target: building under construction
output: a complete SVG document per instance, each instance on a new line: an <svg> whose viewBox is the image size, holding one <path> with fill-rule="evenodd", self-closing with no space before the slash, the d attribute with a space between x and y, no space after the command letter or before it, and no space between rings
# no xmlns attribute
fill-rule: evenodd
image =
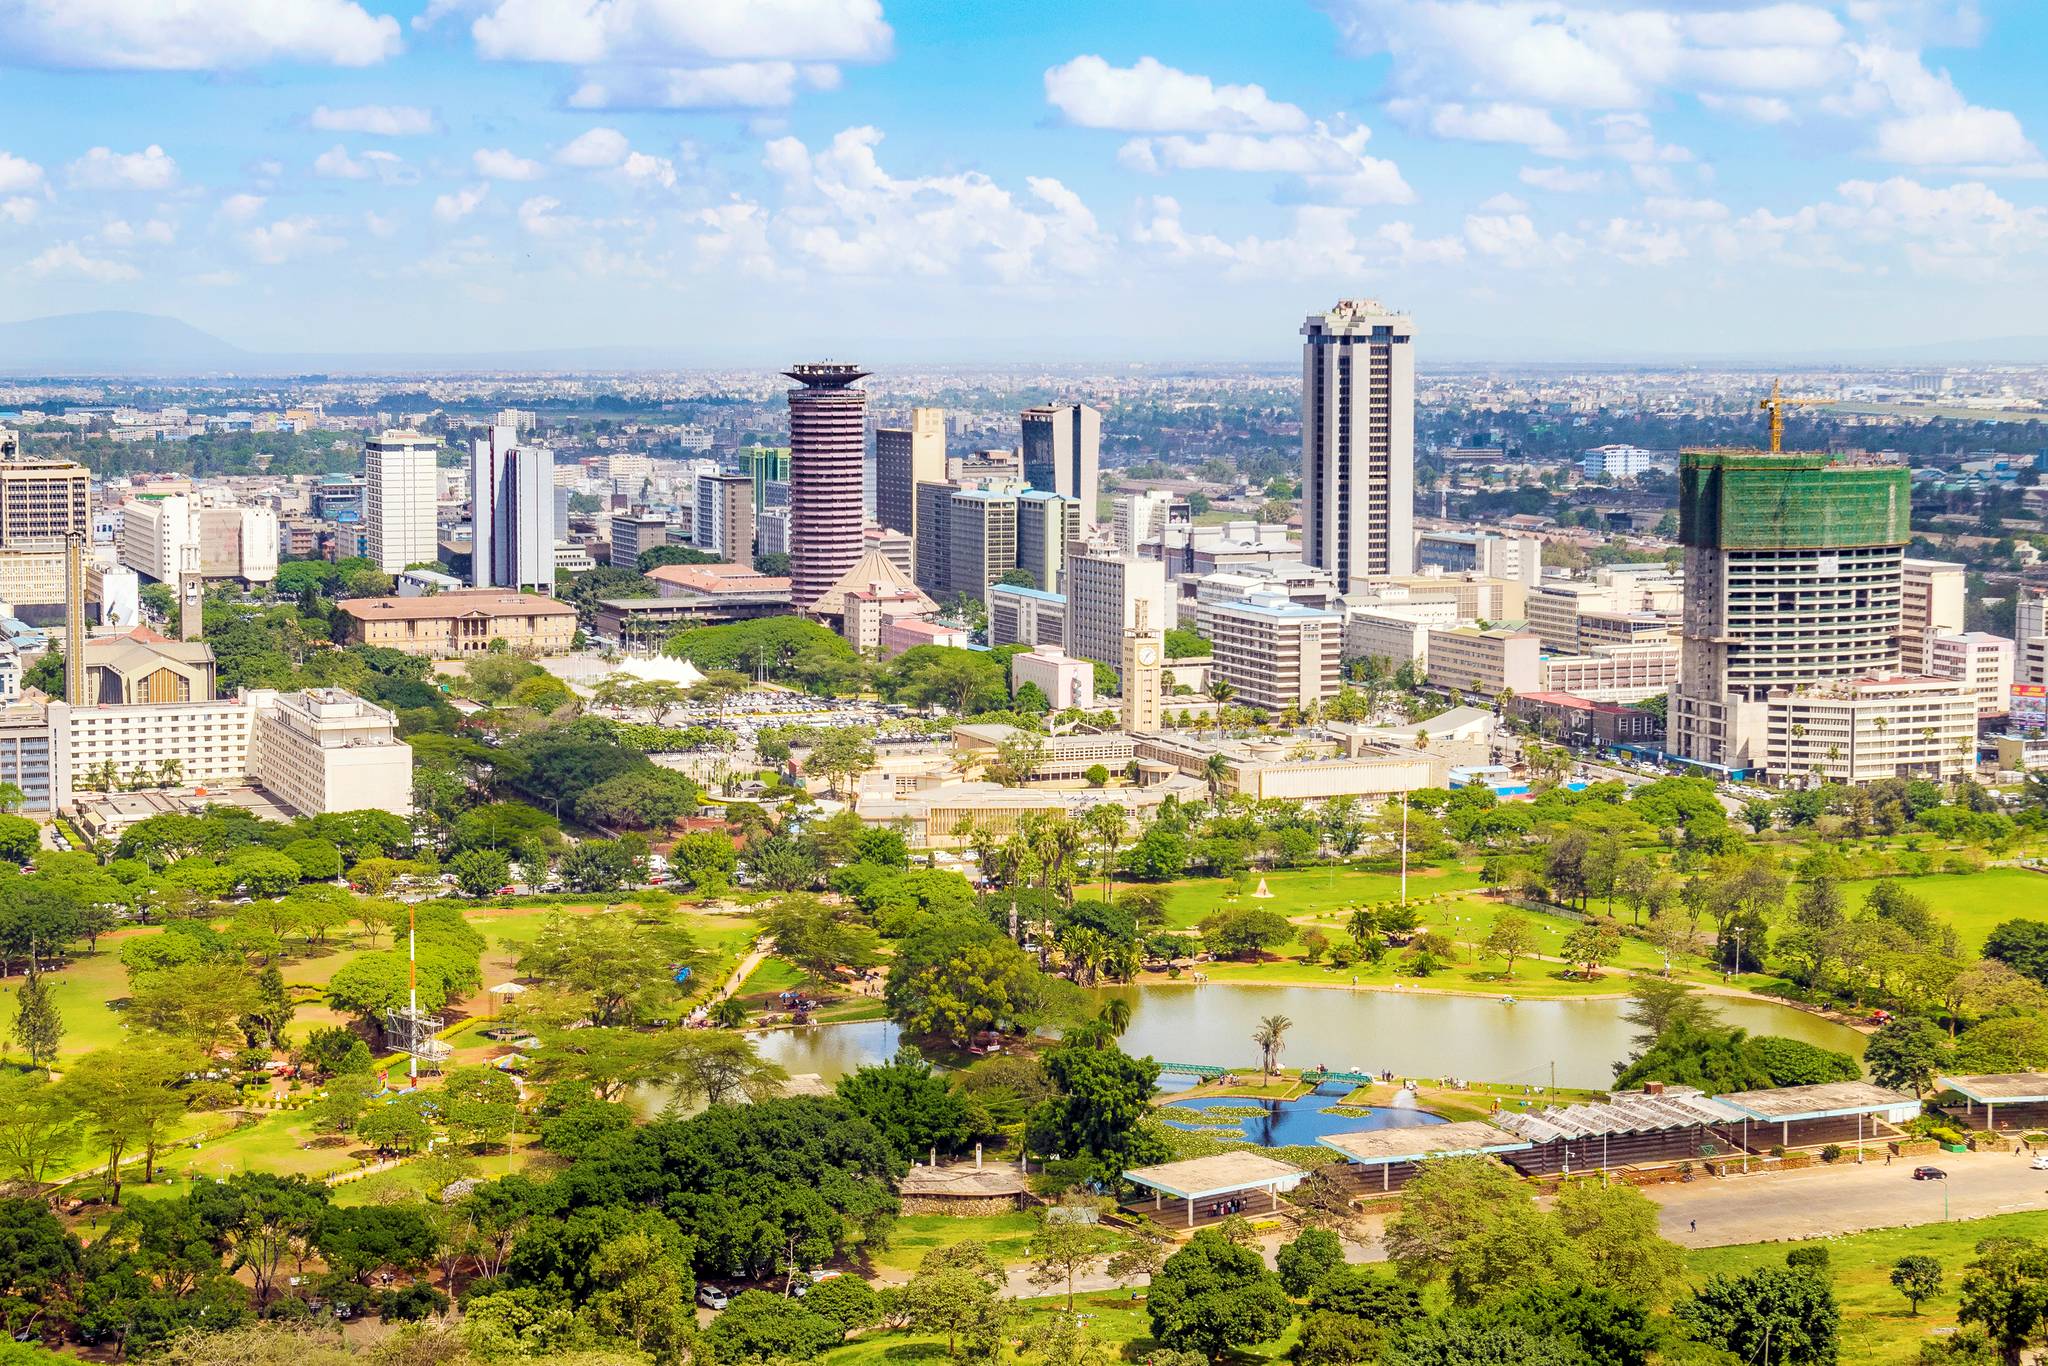
<svg viewBox="0 0 2048 1366"><path fill-rule="evenodd" d="M1766 768L1772 694L1898 674L1904 552L1909 539L1909 473L1903 466L1820 454L1743 451L1684 451L1680 467L1680 532L1686 582L1679 677L1671 697L1668 747L1675 756L1713 770L1742 773Z"/></svg>

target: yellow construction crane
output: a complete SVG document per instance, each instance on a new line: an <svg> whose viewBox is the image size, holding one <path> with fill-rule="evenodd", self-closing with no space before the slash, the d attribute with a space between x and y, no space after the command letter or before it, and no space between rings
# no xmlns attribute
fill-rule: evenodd
<svg viewBox="0 0 2048 1366"><path fill-rule="evenodd" d="M1774 379L1770 395L1759 402L1759 408L1769 413L1770 454L1782 453L1783 420L1784 408L1798 406L1824 406L1832 404L1838 400L1822 398L1781 397L1779 379Z"/></svg>

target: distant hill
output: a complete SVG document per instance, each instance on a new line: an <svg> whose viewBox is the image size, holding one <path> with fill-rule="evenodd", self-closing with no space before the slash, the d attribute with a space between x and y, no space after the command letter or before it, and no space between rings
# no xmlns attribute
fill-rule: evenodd
<svg viewBox="0 0 2048 1366"><path fill-rule="evenodd" d="M184 375L247 368L261 359L175 318L129 311L101 311L58 315L0 324L0 371L17 374L173 374Z"/></svg>

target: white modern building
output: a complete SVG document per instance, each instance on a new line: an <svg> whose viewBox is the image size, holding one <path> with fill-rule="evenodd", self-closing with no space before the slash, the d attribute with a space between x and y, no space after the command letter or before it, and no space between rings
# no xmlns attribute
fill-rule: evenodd
<svg viewBox="0 0 2048 1366"><path fill-rule="evenodd" d="M2002 716L2010 710L2010 688L2015 678L2016 648L2013 640L1985 632L1957 632L1937 631L1926 637L1924 670L1928 676L1957 680L1975 698L1978 716Z"/></svg>
<svg viewBox="0 0 2048 1366"><path fill-rule="evenodd" d="M1073 658L1055 646L1043 646L1014 656L1011 661L1011 679L1013 692L1027 683L1035 684L1049 700L1054 712L1071 708L1093 710L1096 704L1094 688L1094 666L1092 662Z"/></svg>
<svg viewBox="0 0 2048 1366"><path fill-rule="evenodd" d="M392 430L366 441L364 451L363 520L368 557L385 573L397 574L411 565L438 562L436 475L439 441L416 432Z"/></svg>
<svg viewBox="0 0 2048 1366"><path fill-rule="evenodd" d="M1425 531L1417 536L1415 566L1420 572L1433 570L1449 573L1475 573L1484 577L1517 581L1525 585L1536 585L1542 576L1541 541L1535 538L1508 535L1489 531L1461 532Z"/></svg>
<svg viewBox="0 0 2048 1366"><path fill-rule="evenodd" d="M1766 702L1767 717L1764 767L1775 782L1861 785L1892 778L1952 779L1964 773L1974 760L1977 732L1976 699L1951 680L1901 674L1839 681L1773 694Z"/></svg>
<svg viewBox="0 0 2048 1366"><path fill-rule="evenodd" d="M1584 451L1581 458L1582 475L1589 480L1613 480L1636 477L1657 468L1661 461L1655 452L1629 444L1610 444Z"/></svg>
<svg viewBox="0 0 2048 1366"><path fill-rule="evenodd" d="M1205 617L1213 649L1213 675L1236 687L1238 701L1275 712L1288 707L1305 708L1334 696L1342 688L1342 664L1346 622L1343 613L1301 606L1280 593L1258 593L1236 602L1214 604L1206 609Z"/></svg>
<svg viewBox="0 0 2048 1366"><path fill-rule="evenodd" d="M552 453L545 447L517 444L513 427L493 426L485 438L473 440L471 465L472 585L551 593L554 589L555 503Z"/></svg>
<svg viewBox="0 0 2048 1366"><path fill-rule="evenodd" d="M257 717L249 757L249 777L301 813L314 814L375 809L411 816L412 759L410 746L398 738L394 714L340 689L322 688L280 695Z"/></svg>
<svg viewBox="0 0 2048 1366"><path fill-rule="evenodd" d="M1303 560L1333 572L1341 592L1379 576L1406 575L1413 570L1415 545L1412 521L1414 470L1414 327L1412 318L1366 300L1343 300L1325 313L1309 315L1303 326L1302 461Z"/></svg>
<svg viewBox="0 0 2048 1366"><path fill-rule="evenodd" d="M1123 553L1135 555L1141 545L1149 541L1161 540L1164 536L1175 497L1171 493L1158 490L1147 490L1136 493L1121 495L1114 499L1112 528L1114 542Z"/></svg>
<svg viewBox="0 0 2048 1366"><path fill-rule="evenodd" d="M1109 548L1091 545L1078 550L1068 561L1064 649L1068 655L1119 667L1126 632L1139 624L1139 603L1147 604L1145 618L1155 630L1174 624L1163 563L1122 555Z"/></svg>

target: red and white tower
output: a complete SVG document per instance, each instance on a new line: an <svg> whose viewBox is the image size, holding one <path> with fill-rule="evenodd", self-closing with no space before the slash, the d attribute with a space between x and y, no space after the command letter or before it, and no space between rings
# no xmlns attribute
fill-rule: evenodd
<svg viewBox="0 0 2048 1366"><path fill-rule="evenodd" d="M789 531L793 609L802 613L813 605L863 556L863 487L866 391L851 386L868 374L852 364L799 364L784 374L798 384L788 392L791 428Z"/></svg>

